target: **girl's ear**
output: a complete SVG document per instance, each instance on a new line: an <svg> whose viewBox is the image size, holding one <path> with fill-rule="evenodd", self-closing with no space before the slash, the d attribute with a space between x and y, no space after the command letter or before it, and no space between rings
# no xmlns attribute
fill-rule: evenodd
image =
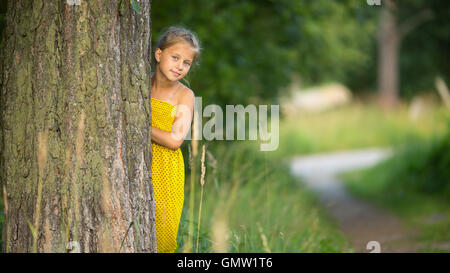
<svg viewBox="0 0 450 273"><path fill-rule="evenodd" d="M160 56L162 52L163 51L159 48L158 47L155 51L155 58L158 64L160 61Z"/></svg>

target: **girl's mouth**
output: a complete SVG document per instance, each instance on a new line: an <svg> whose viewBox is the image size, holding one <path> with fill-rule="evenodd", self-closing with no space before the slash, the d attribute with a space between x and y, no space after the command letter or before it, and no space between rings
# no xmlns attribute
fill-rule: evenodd
<svg viewBox="0 0 450 273"><path fill-rule="evenodd" d="M178 77L179 76L182 74L172 71L173 74Z"/></svg>

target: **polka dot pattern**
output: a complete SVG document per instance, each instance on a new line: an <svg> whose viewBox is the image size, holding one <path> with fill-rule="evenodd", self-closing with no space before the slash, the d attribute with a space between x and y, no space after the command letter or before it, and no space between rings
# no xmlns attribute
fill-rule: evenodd
<svg viewBox="0 0 450 273"><path fill-rule="evenodd" d="M153 155L151 168L153 185L155 198L156 232L157 242L157 253L173 253L177 247L176 239L184 201L184 162L182 153L180 149L175 150L175 151L155 143L152 143L152 151ZM164 101L153 98L151 98L152 116L152 126L170 132L175 118L176 106Z"/></svg>

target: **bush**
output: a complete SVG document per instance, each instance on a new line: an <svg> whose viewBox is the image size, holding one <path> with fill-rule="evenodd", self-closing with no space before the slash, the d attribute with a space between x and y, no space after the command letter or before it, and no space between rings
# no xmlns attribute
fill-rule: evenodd
<svg viewBox="0 0 450 273"><path fill-rule="evenodd" d="M408 188L412 190L429 194L437 194L449 198L450 187L450 119L447 123L447 129L446 133L440 136L436 136L429 141L425 141L420 139L415 139L411 141L406 145L402 146L397 154L391 161L393 165L391 169L392 171L390 178L398 182L398 186Z"/></svg>

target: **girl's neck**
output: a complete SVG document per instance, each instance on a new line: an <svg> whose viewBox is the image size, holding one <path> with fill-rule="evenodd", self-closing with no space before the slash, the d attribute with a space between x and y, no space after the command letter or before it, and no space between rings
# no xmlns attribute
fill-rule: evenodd
<svg viewBox="0 0 450 273"><path fill-rule="evenodd" d="M158 68L157 66L154 73L153 71L151 82L152 86L152 90L165 90L170 89L176 86L179 83L176 81L170 81L159 72Z"/></svg>

